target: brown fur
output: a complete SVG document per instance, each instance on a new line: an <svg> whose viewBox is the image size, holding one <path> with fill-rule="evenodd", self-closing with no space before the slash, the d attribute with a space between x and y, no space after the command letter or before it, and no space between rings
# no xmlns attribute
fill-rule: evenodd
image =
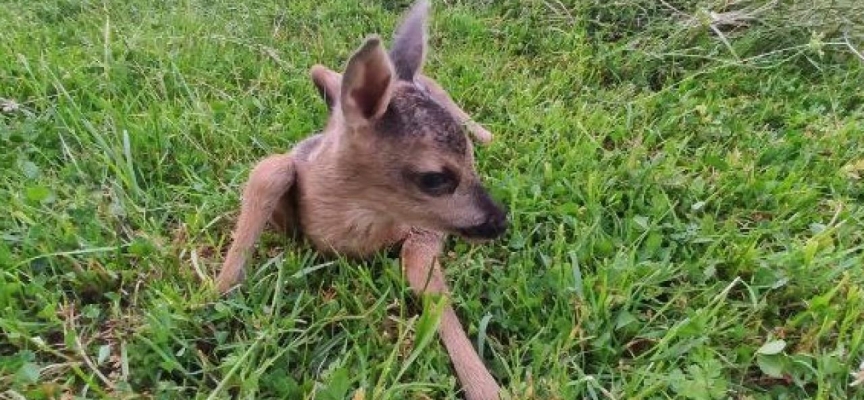
<svg viewBox="0 0 864 400"><path fill-rule="evenodd" d="M287 154L269 156L254 168L244 189L241 211L232 243L217 281L217 289L224 293L241 281L246 258L268 222L285 233L306 237L319 252L365 258L391 246L401 245L401 261L409 283L415 292L450 295L438 261L446 233L484 241L500 236L506 228L506 213L489 197L474 168L473 147L463 128L465 124L479 142L488 142L492 136L469 117L434 80L419 73L425 56L425 22L428 5L422 0L409 12L398 31L389 55L377 37L369 37L350 59L343 76L318 64L311 69L312 80L327 103L331 114L324 132L305 139ZM496 399L499 388L474 350L451 306L446 306L439 331L469 400Z"/></svg>

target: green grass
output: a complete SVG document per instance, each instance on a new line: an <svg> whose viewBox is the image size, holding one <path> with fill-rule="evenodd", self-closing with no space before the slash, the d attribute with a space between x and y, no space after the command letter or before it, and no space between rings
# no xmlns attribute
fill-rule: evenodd
<svg viewBox="0 0 864 400"><path fill-rule="evenodd" d="M822 37L801 26L772 19L723 32L728 44L706 27L684 28L676 14L655 1L519 1L435 1L428 71L470 112L498 136L495 144L477 151L479 167L490 188L512 211L512 228L504 240L480 247L453 240L445 262L460 316L497 380L518 399L757 398L864 398L864 386L849 386L864 357L864 65L835 30ZM377 32L387 37L409 2L267 1L171 1L125 2L10 0L0 10L0 98L16 101L0 117L0 389L10 398L58 398L62 392L85 398L457 398L459 387L443 347L436 339L410 357L430 321L419 318L429 308L411 294L394 259L330 263L271 234L261 246L242 292L222 299L209 292L236 217L241 184L257 159L286 149L324 125L326 110L307 76L316 61L339 69L365 35ZM708 2L678 1L675 7L688 12L712 9Z"/></svg>

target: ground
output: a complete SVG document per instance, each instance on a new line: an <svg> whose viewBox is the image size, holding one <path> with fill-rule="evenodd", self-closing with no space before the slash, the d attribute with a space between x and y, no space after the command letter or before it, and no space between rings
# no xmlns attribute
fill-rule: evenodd
<svg viewBox="0 0 864 400"><path fill-rule="evenodd" d="M864 324L864 110L862 36L828 24L817 6L771 14L750 2L675 1L452 1L434 1L427 73L440 81L460 104L496 135L495 143L477 149L478 169L495 196L510 208L512 228L503 240L480 246L451 240L445 264L459 315L496 379L517 399L758 398L863 398ZM326 262L309 249L269 234L254 258L246 286L232 297L218 298L211 287L236 217L241 185L257 159L285 150L323 126L327 111L307 75L314 62L339 69L368 33L388 37L409 1L132 1L10 0L0 11L0 205L0 387L9 398L199 398L458 399L459 387L425 303L411 294L395 260L384 255L367 262ZM825 13L843 19L864 13Z"/></svg>

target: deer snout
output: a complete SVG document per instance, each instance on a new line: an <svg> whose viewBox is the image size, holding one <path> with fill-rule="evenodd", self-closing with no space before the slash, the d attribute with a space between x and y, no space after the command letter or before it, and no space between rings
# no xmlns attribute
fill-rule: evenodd
<svg viewBox="0 0 864 400"><path fill-rule="evenodd" d="M494 239L499 237L505 233L508 227L507 219L505 214L502 212L490 216L487 220L480 224L460 230L460 233L467 238L478 239Z"/></svg>
<svg viewBox="0 0 864 400"><path fill-rule="evenodd" d="M460 235L470 239L475 239L488 240L495 239L503 235L506 231L508 227L507 213L500 205L493 201L486 191L482 187L478 187L474 190L477 196L477 204L484 216L481 223L471 226L459 229Z"/></svg>

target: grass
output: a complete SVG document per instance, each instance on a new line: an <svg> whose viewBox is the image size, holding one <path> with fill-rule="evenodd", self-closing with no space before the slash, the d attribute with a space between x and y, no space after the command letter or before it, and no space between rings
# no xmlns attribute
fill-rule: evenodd
<svg viewBox="0 0 864 400"><path fill-rule="evenodd" d="M428 72L498 137L494 144L477 152L479 167L490 188L512 211L512 228L504 240L477 248L454 239L445 265L461 317L494 375L515 399L761 398L864 398L864 387L852 385L864 356L864 105L864 64L852 50L864 43L856 32L826 25L821 13L798 25L779 14L717 26L691 23L719 6L703 2L663 2L574 0L566 2L435 2ZM457 398L459 388L443 347L434 339L422 348L432 306L413 298L394 260L382 256L365 263L328 262L271 234L256 256L246 287L234 297L218 298L209 291L236 216L239 189L255 160L288 148L323 125L326 110L307 77L308 68L317 61L338 69L366 34L378 32L388 36L408 2L338 2L334 0L268 2L10 0L0 12L0 98L5 99L0 120L0 388L6 398L317 398Z"/></svg>

